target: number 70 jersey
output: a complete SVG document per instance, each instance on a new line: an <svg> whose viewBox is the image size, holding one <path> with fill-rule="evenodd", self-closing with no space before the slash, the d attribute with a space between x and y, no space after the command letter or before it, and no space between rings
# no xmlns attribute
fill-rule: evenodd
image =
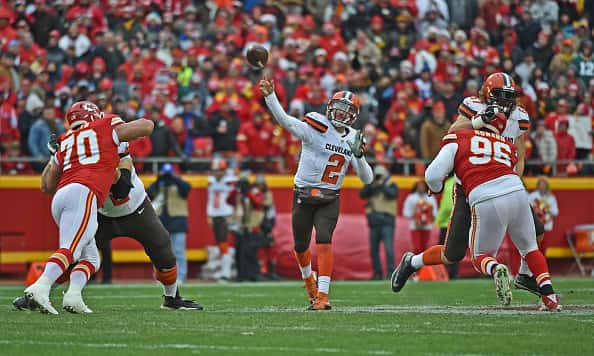
<svg viewBox="0 0 594 356"><path fill-rule="evenodd" d="M56 154L56 159L62 171L62 175L58 185L58 189L72 183L78 183L87 187L96 195L99 206L104 202L113 182L116 169L119 163L118 147L119 141L114 128L124 123L118 116L108 117L85 124L74 130L70 130L59 137L59 148Z"/></svg>
<svg viewBox="0 0 594 356"><path fill-rule="evenodd" d="M483 131L471 130L460 130L446 135L442 140L442 147L452 143L457 144L457 148L454 160L454 171L457 177L461 182L464 190L468 197L476 187L507 175L516 175L514 167L517 162L517 155L515 145L501 136L493 133ZM500 192L506 189L502 186Z"/></svg>

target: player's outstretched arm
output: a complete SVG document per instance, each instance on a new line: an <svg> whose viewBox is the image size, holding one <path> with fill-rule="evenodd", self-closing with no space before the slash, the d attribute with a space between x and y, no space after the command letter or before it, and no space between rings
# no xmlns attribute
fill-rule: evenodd
<svg viewBox="0 0 594 356"><path fill-rule="evenodd" d="M356 173L362 181L366 184L371 184L374 178L372 170L365 158L365 155L360 158L353 157L352 164Z"/></svg>
<svg viewBox="0 0 594 356"><path fill-rule="evenodd" d="M274 91L274 85L273 81L266 77L260 81L259 85L260 91L264 98L267 106L271 112L276 121L295 136L304 141L311 141L311 131L306 123L298 119L287 114L278 100Z"/></svg>
<svg viewBox="0 0 594 356"><path fill-rule="evenodd" d="M443 189L443 184L445 180L454 167L454 161L458 146L456 143L450 143L442 147L435 159L434 159L425 172L425 179L431 191L435 193L440 193Z"/></svg>
<svg viewBox="0 0 594 356"><path fill-rule="evenodd" d="M55 192L61 177L61 171L59 165L54 161L53 157L47 164L44 169L41 176L41 191L47 194L52 194Z"/></svg>
<svg viewBox="0 0 594 356"><path fill-rule="evenodd" d="M149 135L153 132L154 124L152 121L144 119L137 119L137 120L116 126L114 129L117 135L119 140L125 142L129 141Z"/></svg>

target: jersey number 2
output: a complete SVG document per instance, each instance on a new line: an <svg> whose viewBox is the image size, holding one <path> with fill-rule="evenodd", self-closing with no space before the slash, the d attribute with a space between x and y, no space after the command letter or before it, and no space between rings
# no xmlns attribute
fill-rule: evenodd
<svg viewBox="0 0 594 356"><path fill-rule="evenodd" d="M511 156L511 149L509 145L500 141L493 142L484 137L474 136L471 140L470 148L473 155L469 159L470 163L477 165L481 165L486 164L493 160L497 162L502 163L509 167L512 167Z"/></svg>
<svg viewBox="0 0 594 356"><path fill-rule="evenodd" d="M329 157L328 164L323 173L321 181L330 184L336 184L340 175L340 173L345 162L345 157L339 154L333 154Z"/></svg>
<svg viewBox="0 0 594 356"><path fill-rule="evenodd" d="M99 148L96 134L94 130L90 129L86 130L83 130L69 136L61 142L60 149L61 153L65 151L63 166L63 171L70 169L72 165L71 159L73 148L76 146L77 159L81 165L93 164L98 162L100 158Z"/></svg>

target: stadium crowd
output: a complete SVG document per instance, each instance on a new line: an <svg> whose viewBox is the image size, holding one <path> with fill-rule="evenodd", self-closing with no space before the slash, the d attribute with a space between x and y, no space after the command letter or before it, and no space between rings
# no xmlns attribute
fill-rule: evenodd
<svg viewBox="0 0 594 356"><path fill-rule="evenodd" d="M543 164L527 167L535 174L587 174L593 171L577 160L592 159L592 126L594 115L594 60L592 41L594 34L594 2L582 0L369 0L251 0L241 1L141 0L100 1L82 0L0 0L0 156L49 158L46 144L51 134L64 132L63 117L68 106L82 97L98 104L103 110L119 114L125 121L145 116L157 123L151 137L131 143L133 157L182 157L181 170L207 171L209 164L189 163L188 158L209 158L216 154L253 171L279 171L278 161L269 162L266 157L282 158L282 169L292 173L299 156L299 142L270 119L255 83L265 73L275 78L277 94L288 111L298 118L308 111L324 112L327 99L333 91L348 89L359 95L363 108L357 125L368 137L368 158L389 164L396 173L402 168L391 162L409 158L431 159L439 149L439 142L453 119L464 96L476 95L486 75L501 70L513 75L518 86L518 101L530 115L532 123L527 158L541 160ZM251 68L244 60L245 49L257 42L270 50L270 61L264 70ZM2 161L2 173L39 173L43 164Z"/></svg>

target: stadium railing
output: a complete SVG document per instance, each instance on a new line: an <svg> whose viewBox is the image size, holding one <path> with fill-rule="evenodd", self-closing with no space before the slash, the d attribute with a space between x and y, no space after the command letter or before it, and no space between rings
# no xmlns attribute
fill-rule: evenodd
<svg viewBox="0 0 594 356"><path fill-rule="evenodd" d="M178 157L134 157L135 163L143 163L145 166L142 173L147 174L157 174L160 166L165 163L175 163L182 164L188 168L182 171L185 173L206 173L213 158L189 158L185 159ZM580 167L579 172L575 175L582 176L594 176L594 160L559 160L555 162L544 162L540 160L527 160L525 165L527 171L537 168L538 169L545 165L549 166L551 170L551 176L565 176L566 172L556 172L556 165L567 165L572 163ZM395 174L399 174L408 176L417 174L416 167L420 164L427 165L432 161L421 159L401 159L397 160L386 160L381 162L391 167ZM241 159L240 163L240 167L252 164L261 164L272 163L277 167L275 171L263 170L263 173L275 174L276 173L284 173L285 162L283 157L279 156L270 156L272 157L245 158ZM0 174L7 174L2 167L2 163L6 162L10 162L46 163L48 159L33 157L0 157ZM204 169L193 169L191 165L198 165L203 164ZM368 160L372 165L376 162L373 160Z"/></svg>

